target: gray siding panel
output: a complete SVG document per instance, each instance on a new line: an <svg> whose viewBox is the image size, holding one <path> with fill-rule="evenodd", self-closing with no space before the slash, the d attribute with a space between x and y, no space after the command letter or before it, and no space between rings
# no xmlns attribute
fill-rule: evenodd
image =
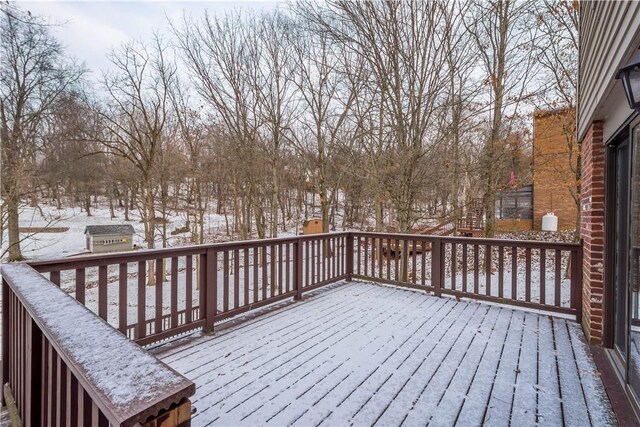
<svg viewBox="0 0 640 427"><path fill-rule="evenodd" d="M607 112L602 109L613 87L616 83L615 75L620 66L625 64L637 49L640 42L640 2L634 1L600 2L586 1L581 3L580 53L579 70L578 109L578 137L581 141L593 120L604 120ZM611 126L619 126L611 122Z"/></svg>

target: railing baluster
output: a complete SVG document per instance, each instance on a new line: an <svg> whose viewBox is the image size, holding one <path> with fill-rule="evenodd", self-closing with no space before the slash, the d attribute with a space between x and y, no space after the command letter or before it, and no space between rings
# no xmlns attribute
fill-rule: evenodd
<svg viewBox="0 0 640 427"><path fill-rule="evenodd" d="M426 288L426 258L427 246L429 243L425 240L422 241L421 262L421 285Z"/></svg>
<svg viewBox="0 0 640 427"><path fill-rule="evenodd" d="M136 335L136 339L140 339L146 336L146 261L138 261L138 279L137 312Z"/></svg>
<svg viewBox="0 0 640 427"><path fill-rule="evenodd" d="M65 410L67 406L67 397L66 393L67 379L67 367L58 356L57 361L57 391L59 399L57 406L57 414L58 426L62 426L66 425L66 414Z"/></svg>
<svg viewBox="0 0 640 427"><path fill-rule="evenodd" d="M316 283L316 245L314 240L310 242L308 240L307 245L307 250L310 243L311 249L310 247L310 268L311 280L310 282L307 278L306 285L308 286L314 283Z"/></svg>
<svg viewBox="0 0 640 427"><path fill-rule="evenodd" d="M457 274L457 244L452 242L451 247L451 289L453 290L457 290L456 276Z"/></svg>
<svg viewBox="0 0 640 427"><path fill-rule="evenodd" d="M554 277L555 281L554 296L554 305L557 307L561 307L561 273L562 253L559 249L555 249L555 272Z"/></svg>
<svg viewBox="0 0 640 427"><path fill-rule="evenodd" d="M60 286L61 281L60 274L60 270L55 270L50 273L50 281L55 284L55 285Z"/></svg>
<svg viewBox="0 0 640 427"><path fill-rule="evenodd" d="M540 304L546 304L546 251L543 247L540 251L540 293L539 300Z"/></svg>
<svg viewBox="0 0 640 427"><path fill-rule="evenodd" d="M387 280L391 280L391 259L393 248L391 242L393 241L390 239L386 239L386 276Z"/></svg>
<svg viewBox="0 0 640 427"><path fill-rule="evenodd" d="M525 268L525 301L530 302L531 300L531 248L527 247L525 250L526 257Z"/></svg>
<svg viewBox="0 0 640 427"><path fill-rule="evenodd" d="M463 243L462 246L462 292L467 293L468 271L468 260L467 247L467 243Z"/></svg>
<svg viewBox="0 0 640 427"><path fill-rule="evenodd" d="M414 239L412 239L412 249L411 253L412 259L412 278L411 283L415 285L417 282L417 255L418 257L417 248L417 241Z"/></svg>
<svg viewBox="0 0 640 427"><path fill-rule="evenodd" d="M257 247L252 248L253 256L253 303L255 304L259 299L259 292L258 294L259 288L259 252Z"/></svg>
<svg viewBox="0 0 640 427"><path fill-rule="evenodd" d="M492 245L485 245L485 295L491 296L492 292L491 291L492 269Z"/></svg>
<svg viewBox="0 0 640 427"><path fill-rule="evenodd" d="M84 305L85 303L85 268L77 268L75 272L75 294L76 300L80 303Z"/></svg>
<svg viewBox="0 0 640 427"><path fill-rule="evenodd" d="M512 261L511 284L511 297L514 301L519 299L518 295L517 278L518 274L517 265L518 250L517 246L512 246Z"/></svg>
<svg viewBox="0 0 640 427"><path fill-rule="evenodd" d="M307 239L304 243L304 258L302 258L302 262L304 262L304 280L303 287L311 285L309 274L310 270L313 275L313 247Z"/></svg>
<svg viewBox="0 0 640 427"><path fill-rule="evenodd" d="M206 296L205 300L206 308L206 317L204 331L207 332L213 332L215 317L218 313L218 253L216 250L208 249L206 256Z"/></svg>
<svg viewBox="0 0 640 427"><path fill-rule="evenodd" d="M128 307L127 303L128 299L128 284L127 267L127 263L119 263L119 275L118 314L118 327L119 331L125 335L127 335L127 313Z"/></svg>
<svg viewBox="0 0 640 427"><path fill-rule="evenodd" d="M504 246L500 245L498 248L498 297L503 299L504 295Z"/></svg>
<svg viewBox="0 0 640 427"><path fill-rule="evenodd" d="M263 301L267 299L267 289L269 286L268 270L267 259L267 246L265 245L261 247L262 251L262 299Z"/></svg>
<svg viewBox="0 0 640 427"><path fill-rule="evenodd" d="M278 294L284 293L282 291L282 283L284 278L283 273L283 264L284 260L283 253L283 247L281 244L277 246L278 250L278 258L277 256L278 264L278 271L277 284Z"/></svg>
<svg viewBox="0 0 640 427"><path fill-rule="evenodd" d="M170 287L171 285L170 294L171 313L170 320L171 328L176 328L178 325L178 261L178 257L171 257L171 278Z"/></svg>
<svg viewBox="0 0 640 427"><path fill-rule="evenodd" d="M269 298L270 298L276 295L277 287L278 287L277 283L279 279L276 275L277 273L277 267L276 263L277 259L277 245L269 245L269 281L270 285L269 290Z"/></svg>
<svg viewBox="0 0 640 427"><path fill-rule="evenodd" d="M234 308L240 308L240 273L239 254L239 250L236 249L233 254L234 262L233 266L234 284Z"/></svg>
<svg viewBox="0 0 640 427"><path fill-rule="evenodd" d="M303 260L303 248L303 242L298 239L294 244L294 261L293 265L294 273L294 288L296 291L295 300L301 300L302 298L303 284L302 280ZM306 245L307 241L304 241L305 245ZM305 265L309 265L306 262Z"/></svg>
<svg viewBox="0 0 640 427"><path fill-rule="evenodd" d="M316 270L318 274L318 277L314 283L317 283L323 281L325 276L325 264L324 260L326 255L325 252L326 250L325 239L319 239L314 242L318 245L317 251L316 264Z"/></svg>
<svg viewBox="0 0 640 427"><path fill-rule="evenodd" d="M98 313L101 318L108 321L108 293L107 289L108 285L107 266L105 265L100 265L98 273Z"/></svg>
<svg viewBox="0 0 640 427"><path fill-rule="evenodd" d="M187 255L185 261L185 323L190 324L193 319L193 313L192 315L193 307L193 255Z"/></svg>
<svg viewBox="0 0 640 427"><path fill-rule="evenodd" d="M355 246L357 253L357 263L356 274L362 276L362 259L361 261L362 253L361 239L360 236L357 236L355 242ZM364 271L367 272L367 246L365 243L364 250ZM348 256L349 248L348 250L348 243L346 251Z"/></svg>
<svg viewBox="0 0 640 427"><path fill-rule="evenodd" d="M442 296L441 295L443 278L442 260L443 262L443 246L442 242L439 238L435 238L431 242L431 257L432 255L431 263L432 261L431 270L431 285L434 289L434 295L438 297Z"/></svg>
<svg viewBox="0 0 640 427"><path fill-rule="evenodd" d="M480 268L479 259L479 245L475 243L473 247L474 251L474 259L473 257L474 265L474 293L477 294L479 293L479 272Z"/></svg>
<svg viewBox="0 0 640 427"><path fill-rule="evenodd" d="M249 248L244 248L243 253L243 268L244 274L243 272L244 292L244 305L249 307L249 296L250 292L249 281Z"/></svg>
<svg viewBox="0 0 640 427"><path fill-rule="evenodd" d="M229 289L229 251L224 249L223 254L223 312L229 311L229 294L230 290Z"/></svg>
<svg viewBox="0 0 640 427"><path fill-rule="evenodd" d="M382 279L383 277L383 253L385 249L383 246L384 245L383 240L382 238L377 238L376 240L377 244L376 249L378 257L378 278Z"/></svg>
<svg viewBox="0 0 640 427"><path fill-rule="evenodd" d="M157 258L155 261L155 310L154 329L153 333L157 334L163 331L163 305L164 267L164 258Z"/></svg>
<svg viewBox="0 0 640 427"><path fill-rule="evenodd" d="M403 279L400 275L400 266L399 262L402 257L403 257L402 250L402 245L400 244L400 240L396 239L394 241L394 248L395 250L393 258L394 258L395 277L395 281L397 282L401 282L404 280Z"/></svg>

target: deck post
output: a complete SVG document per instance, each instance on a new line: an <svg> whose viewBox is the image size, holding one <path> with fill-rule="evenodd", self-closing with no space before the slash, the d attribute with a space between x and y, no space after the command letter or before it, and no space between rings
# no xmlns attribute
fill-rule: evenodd
<svg viewBox="0 0 640 427"><path fill-rule="evenodd" d="M431 283L434 290L434 295L440 298L441 294L442 282L442 277L443 271L441 270L442 264L442 241L438 238L434 238L431 241L431 257L432 255L431 264Z"/></svg>
<svg viewBox="0 0 640 427"><path fill-rule="evenodd" d="M302 300L302 261L303 257L302 244L299 238L294 242L294 256L293 265L294 273L293 271L294 281L294 289L296 290L296 294L294 297L295 300Z"/></svg>
<svg viewBox="0 0 640 427"><path fill-rule="evenodd" d="M346 261L346 280L351 281L353 276L355 251L354 246L354 238L352 233L349 233L346 238L346 250L347 254Z"/></svg>
<svg viewBox="0 0 640 427"><path fill-rule="evenodd" d="M205 288L205 299L204 304L200 304L205 308L204 316L205 322L203 329L204 333L213 332L214 328L214 319L217 312L217 252L212 249L207 249L206 258L206 279L204 284Z"/></svg>
<svg viewBox="0 0 640 427"><path fill-rule="evenodd" d="M583 250L582 246L571 251L571 276L570 280L571 286L571 305L575 310L576 320L580 325L582 322L582 316L583 306L582 302L583 298L583 293L582 289L583 285Z"/></svg>

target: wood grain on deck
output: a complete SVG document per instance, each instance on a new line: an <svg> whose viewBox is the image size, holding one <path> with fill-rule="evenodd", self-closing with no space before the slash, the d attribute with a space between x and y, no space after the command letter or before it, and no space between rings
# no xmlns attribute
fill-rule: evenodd
<svg viewBox="0 0 640 427"><path fill-rule="evenodd" d="M615 424L609 404L579 326L570 320L474 302L435 297L422 293L368 283L346 283L323 291L306 300L255 318L213 335L184 341L181 347L155 351L164 361L196 383L197 390L191 404L197 409L192 425L378 425L382 426L447 425L573 425L578 426Z"/></svg>

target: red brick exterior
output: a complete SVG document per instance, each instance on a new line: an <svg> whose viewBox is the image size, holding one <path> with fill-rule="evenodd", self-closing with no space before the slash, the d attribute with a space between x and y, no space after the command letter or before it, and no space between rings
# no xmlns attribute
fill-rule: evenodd
<svg viewBox="0 0 640 427"><path fill-rule="evenodd" d="M604 221L605 199L605 146L603 140L603 134L602 121L593 123L581 144L582 158L581 181L581 198L582 202L581 223L581 236L584 242L583 279L583 329L592 344L602 344L603 322L603 305L604 283L603 279L604 257Z"/></svg>
<svg viewBox="0 0 640 427"><path fill-rule="evenodd" d="M558 230L576 229L577 214L578 208L576 203L578 191L576 184L577 161L580 148L576 142L575 129L575 111L570 109L552 111L538 112L534 114L533 171L533 229L540 230L543 216L552 211L558 217Z"/></svg>

